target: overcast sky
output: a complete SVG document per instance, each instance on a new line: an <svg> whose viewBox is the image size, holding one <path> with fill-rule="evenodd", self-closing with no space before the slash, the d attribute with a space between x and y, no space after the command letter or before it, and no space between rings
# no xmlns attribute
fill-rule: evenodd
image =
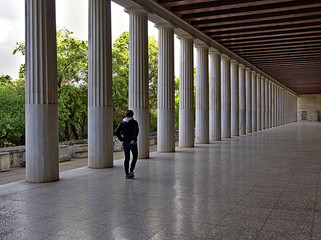
<svg viewBox="0 0 321 240"><path fill-rule="evenodd" d="M14 79L18 78L19 67L24 61L24 57L20 54L12 55L13 50L16 46L16 42L25 42L25 9L24 11L25 4L25 0L0 0L0 74L10 75ZM81 39L88 39L88 0L56 0L56 20L57 26L66 28L74 32L74 36ZM125 13L122 7L112 2L112 34L113 42L124 31L129 29L129 18L127 13ZM149 22L149 35L154 35L157 41L157 29L155 28L153 23Z"/></svg>

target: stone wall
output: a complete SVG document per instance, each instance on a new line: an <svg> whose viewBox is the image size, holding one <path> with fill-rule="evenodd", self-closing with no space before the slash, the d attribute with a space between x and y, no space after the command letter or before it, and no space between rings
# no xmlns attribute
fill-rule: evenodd
<svg viewBox="0 0 321 240"><path fill-rule="evenodd" d="M299 95L298 100L298 119L299 121L303 120L314 121L321 121L321 94L309 94L307 95Z"/></svg>
<svg viewBox="0 0 321 240"><path fill-rule="evenodd" d="M59 162L69 161L72 158L81 158L88 157L88 146L87 139L82 140L66 141L59 143ZM7 166L4 165L8 165L8 153L10 157L10 162L9 167L25 167L25 146L17 146L15 147L0 148L0 153L3 153L0 159L0 171L5 170L5 171L9 170ZM122 151L122 145L118 138L114 136L113 143L113 151L116 152ZM156 132L151 132L149 142L151 146L157 143L157 136ZM178 131L176 131L176 135L175 140L178 141Z"/></svg>

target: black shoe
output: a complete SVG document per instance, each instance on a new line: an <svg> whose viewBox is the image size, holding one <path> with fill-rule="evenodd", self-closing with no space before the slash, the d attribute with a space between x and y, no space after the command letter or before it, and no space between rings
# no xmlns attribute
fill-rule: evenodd
<svg viewBox="0 0 321 240"><path fill-rule="evenodd" d="M126 173L125 178L126 179L130 179L131 178L128 173L127 175Z"/></svg>
<svg viewBox="0 0 321 240"><path fill-rule="evenodd" d="M135 177L134 172L130 172L128 175L129 178L134 178Z"/></svg>

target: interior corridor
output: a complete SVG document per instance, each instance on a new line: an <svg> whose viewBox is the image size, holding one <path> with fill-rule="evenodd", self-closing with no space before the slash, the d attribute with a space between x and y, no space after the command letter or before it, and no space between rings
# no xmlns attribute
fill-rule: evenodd
<svg viewBox="0 0 321 240"><path fill-rule="evenodd" d="M298 122L259 132L208 144L197 145L193 148L176 148L176 153L152 153L150 159L138 161L134 180L124 178L123 160L115 161L115 167L108 169L95 169L83 168L62 172L59 181L42 184L32 184L22 181L0 186L0 239L76 239L80 240L101 239L229 239L289 239L294 240L321 239L321 186L320 181L321 159L321 123Z"/></svg>

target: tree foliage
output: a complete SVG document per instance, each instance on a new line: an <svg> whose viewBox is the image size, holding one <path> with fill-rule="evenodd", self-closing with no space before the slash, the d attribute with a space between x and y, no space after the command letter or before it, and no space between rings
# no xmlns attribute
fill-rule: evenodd
<svg viewBox="0 0 321 240"><path fill-rule="evenodd" d="M83 40L78 39L71 35L74 33L63 27L63 29L57 29L57 71L58 93L59 128L59 140L66 140L87 138L87 96L88 68L88 42ZM25 43L17 43L15 48L12 54L20 53L25 56ZM25 74L25 64L22 64L19 73L19 78L23 79Z"/></svg>
<svg viewBox="0 0 321 240"><path fill-rule="evenodd" d="M64 28L57 30L57 68L58 90L59 132L59 140L65 140L82 139L87 138L87 103L88 89L87 85L88 79L88 41L80 40L72 36L72 32ZM25 64L21 64L18 81L12 81L10 76L0 75L0 145L24 144L24 86ZM115 128L124 116L124 112L128 107L128 89L129 67L129 34L126 30L113 44L112 54L113 98L113 124ZM157 92L158 58L158 46L157 42L153 37L149 37L148 46L148 62L149 66L148 70L149 90L150 124L150 128L152 131L156 130L157 124ZM13 54L20 53L25 56L25 43L17 43L15 48Z"/></svg>
<svg viewBox="0 0 321 240"><path fill-rule="evenodd" d="M113 58L112 60L113 78L113 100L114 120L113 124L115 129L124 116L124 112L128 107L128 90L129 68L129 32L125 31L114 41L113 46L112 54ZM158 43L153 37L149 37L148 44L148 55L149 57L148 62L149 66L148 70L149 90L149 97L150 119L150 128L152 131L156 130L157 122L157 92L158 58Z"/></svg>
<svg viewBox="0 0 321 240"><path fill-rule="evenodd" d="M59 139L62 140L83 139L87 139L87 94L88 90L87 85L78 86L70 85L63 85L58 91L59 128Z"/></svg>
<svg viewBox="0 0 321 240"><path fill-rule="evenodd" d="M25 141L25 133L24 128L25 122L24 99L24 93L25 89L23 80L13 81L10 76L6 75L0 75L0 147L18 145L23 145Z"/></svg>
<svg viewBox="0 0 321 240"><path fill-rule="evenodd" d="M57 29L57 79L59 88L65 84L70 84L81 83L87 82L88 76L88 41L78 39L72 36L73 32L65 28ZM16 47L13 51L13 54L20 53L25 56L25 43L20 42L16 43ZM19 78L24 78L25 72L25 64L20 65Z"/></svg>

